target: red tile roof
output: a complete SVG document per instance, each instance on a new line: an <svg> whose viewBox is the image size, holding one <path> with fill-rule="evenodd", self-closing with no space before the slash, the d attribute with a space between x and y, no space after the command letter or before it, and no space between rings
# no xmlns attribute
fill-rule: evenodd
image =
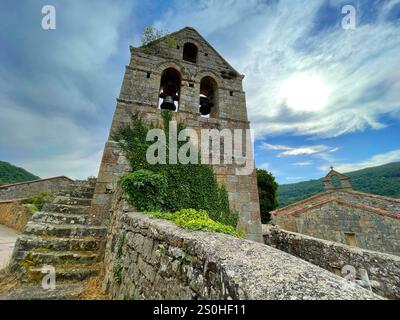
<svg viewBox="0 0 400 320"><path fill-rule="evenodd" d="M367 196L367 197L385 200L391 202L399 203L400 205L400 200L382 196L354 191L354 190L342 190L333 190L324 192L313 196L280 209L270 212L275 216L284 211L288 211L288 209L293 208L293 211L289 211L287 215L293 216L298 215L310 209L320 207L328 203L334 202L340 205L355 208L366 210L383 216L387 216L400 219L400 213L390 211L366 205L360 204L355 204L345 200L341 199L335 199L329 198L325 200L321 199L321 201L305 206L301 207L297 209L296 208L309 202L316 199L321 198L337 191L351 193L357 195Z"/></svg>

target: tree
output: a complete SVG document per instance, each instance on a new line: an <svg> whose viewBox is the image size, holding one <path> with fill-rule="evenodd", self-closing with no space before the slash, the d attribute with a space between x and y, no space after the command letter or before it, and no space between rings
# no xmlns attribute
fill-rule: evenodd
<svg viewBox="0 0 400 320"><path fill-rule="evenodd" d="M278 185L273 175L267 171L262 169L256 169L257 177L258 187L260 207L261 217L262 223L268 223L270 219L270 212L278 207Z"/></svg>

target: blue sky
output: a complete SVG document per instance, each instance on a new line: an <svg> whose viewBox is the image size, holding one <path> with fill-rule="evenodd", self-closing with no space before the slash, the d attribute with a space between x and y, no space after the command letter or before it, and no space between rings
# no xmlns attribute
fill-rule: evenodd
<svg viewBox="0 0 400 320"><path fill-rule="evenodd" d="M113 114L125 67L129 60L129 45L139 46L143 28L150 25L173 32L185 26L193 26L239 71L247 76L244 82L250 119L256 134L255 150L257 166L270 170L282 184L322 177L331 165L343 172L400 160L400 0L326 1L271 0L223 1L113 1L99 0L75 1L7 1L1 0L0 20L0 159L21 166L42 177L64 175L79 178L96 175ZM46 31L41 28L41 8L47 4L55 5L57 15L57 30ZM346 3L356 7L356 30L344 30L341 26L342 8Z"/></svg>

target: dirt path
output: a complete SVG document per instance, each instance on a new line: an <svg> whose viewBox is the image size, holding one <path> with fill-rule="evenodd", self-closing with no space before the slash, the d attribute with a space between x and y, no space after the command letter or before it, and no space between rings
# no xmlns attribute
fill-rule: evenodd
<svg viewBox="0 0 400 320"><path fill-rule="evenodd" d="M2 225L0 225L0 270L7 266L8 263L11 256L14 245L18 235L17 231L14 230L9 228Z"/></svg>

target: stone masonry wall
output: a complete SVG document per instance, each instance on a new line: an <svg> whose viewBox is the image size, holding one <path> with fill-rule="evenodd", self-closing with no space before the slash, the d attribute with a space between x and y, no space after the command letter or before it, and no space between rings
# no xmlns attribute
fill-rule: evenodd
<svg viewBox="0 0 400 320"><path fill-rule="evenodd" d="M104 287L115 299L379 299L379 297L357 285L351 284L336 275L293 256L266 245L217 233L191 232L184 230L165 220L152 219L141 213L131 212L132 208L122 201L117 193L115 197L105 256L105 274Z"/></svg>
<svg viewBox="0 0 400 320"><path fill-rule="evenodd" d="M0 186L0 200L6 200L21 199L37 194L45 192L55 193L65 188L74 181L70 178L63 176L51 178L38 180L8 185Z"/></svg>
<svg viewBox="0 0 400 320"><path fill-rule="evenodd" d="M0 224L1 224L18 231L22 231L32 216L32 215L26 207L16 201L0 201Z"/></svg>
<svg viewBox="0 0 400 320"><path fill-rule="evenodd" d="M357 279L361 278L360 270L366 270L374 291L376 293L391 299L400 299L400 257L373 251L364 250L333 242L319 239L283 230L276 227L268 227L264 224L264 239L266 244L312 263L337 274L341 275L342 268L347 265L354 267L357 273Z"/></svg>
<svg viewBox="0 0 400 320"><path fill-rule="evenodd" d="M98 176L98 180L92 205L93 213L100 216L107 223L112 196L117 187L117 183L121 176L129 170L128 166L118 147L111 138L111 133L122 125L130 122L131 116L136 113L146 122L158 126L162 126L162 119L160 109L158 108L160 84L162 73L168 68L174 68L179 72L182 78L178 112L173 112L173 119L187 126L196 130L199 135L201 129L249 129L249 124L247 116L245 93L242 87L243 76L236 73L228 63L192 28L185 28L180 31L172 34L177 44L177 48L170 48L164 44L162 52L154 55L144 52L142 48L131 48L131 60L126 70L111 127L109 140L106 144ZM249 175L237 175L235 169L242 166L235 164L213 166L218 183L226 185L231 209L240 213L239 228L245 231L250 239L262 242L257 182L255 170ZM218 83L216 113L208 118L200 116L199 109L200 81L205 76L211 77ZM194 43L199 48L197 64L182 59L183 47L186 42ZM234 73L231 78L225 76L229 73ZM252 155L248 160L254 162Z"/></svg>

